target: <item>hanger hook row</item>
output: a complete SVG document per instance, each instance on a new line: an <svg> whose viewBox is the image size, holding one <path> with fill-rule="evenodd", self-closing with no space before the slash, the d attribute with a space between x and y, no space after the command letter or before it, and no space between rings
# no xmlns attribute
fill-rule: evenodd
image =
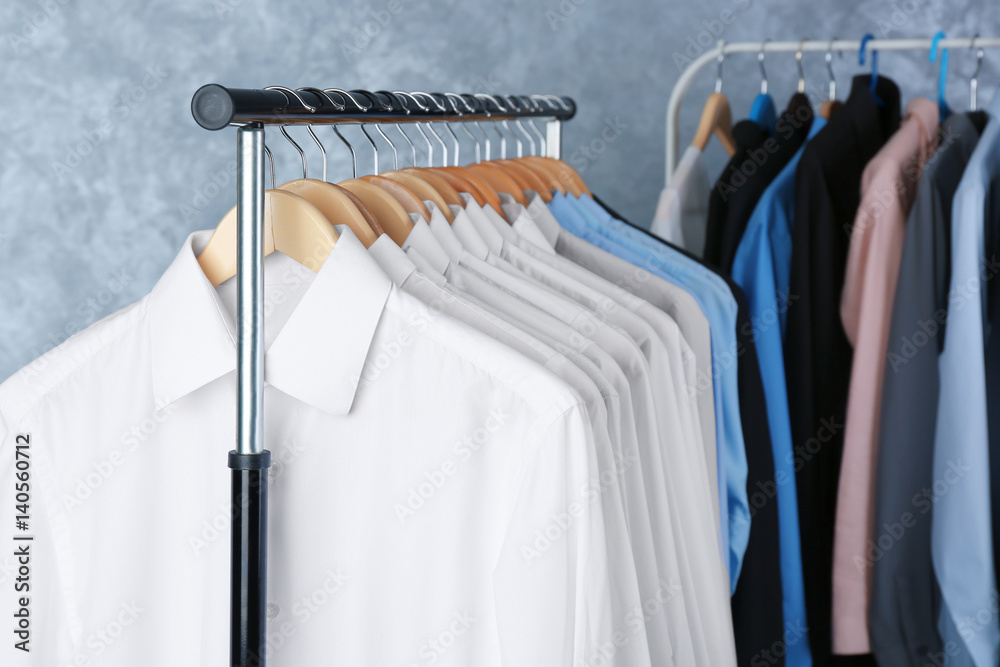
<svg viewBox="0 0 1000 667"><path fill-rule="evenodd" d="M486 93L475 93L474 97L481 99L487 99L493 102L497 109L500 113L506 113L507 109L498 101L496 97L490 94ZM484 104L484 110L486 110L489 116L488 109Z"/></svg>
<svg viewBox="0 0 1000 667"><path fill-rule="evenodd" d="M264 88L264 90L275 90L285 94L286 104L290 104L290 100L288 99L287 94L292 94L299 103L311 113L315 113L317 108L305 102L296 91L284 86L269 86Z"/></svg>

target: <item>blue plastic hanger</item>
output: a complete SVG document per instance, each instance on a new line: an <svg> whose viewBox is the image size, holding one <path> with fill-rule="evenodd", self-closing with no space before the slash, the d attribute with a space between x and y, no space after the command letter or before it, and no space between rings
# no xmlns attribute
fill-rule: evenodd
<svg viewBox="0 0 1000 667"><path fill-rule="evenodd" d="M940 112L940 121L942 122L949 116L951 112L946 100L946 87L948 60L948 49L941 49L938 89L938 101ZM933 38L929 57L929 61L933 63L937 60L939 41L945 37L945 32L939 31Z"/></svg>
<svg viewBox="0 0 1000 667"><path fill-rule="evenodd" d="M777 114L774 100L768 92L768 84L766 71L764 67L764 45L770 40L765 38L758 56L758 62L762 76L761 91L754 100L748 117L759 125L770 135L774 135L777 119Z"/></svg>
<svg viewBox="0 0 1000 667"><path fill-rule="evenodd" d="M878 96L876 92L878 76L878 52L872 49L871 56L871 61L872 65L870 85L870 91L877 104L884 107L884 102ZM866 33L862 39L859 51L859 65L865 65L865 56L867 43L875 37L872 33Z"/></svg>

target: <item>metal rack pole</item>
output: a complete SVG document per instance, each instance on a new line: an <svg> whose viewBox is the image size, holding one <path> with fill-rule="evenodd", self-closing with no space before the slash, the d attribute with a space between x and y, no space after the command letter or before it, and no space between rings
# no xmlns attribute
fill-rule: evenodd
<svg viewBox="0 0 1000 667"><path fill-rule="evenodd" d="M705 67L715 62L720 52L724 55L738 53L781 52L825 52L829 50L836 52L859 52L860 40L807 40L803 42L795 41L783 41L723 43L707 51L691 62L681 75L674 87L668 102L666 118L666 182L668 186L677 163L679 142L679 115L681 102L696 75ZM910 50L930 50L933 39L922 39L904 39L870 40L866 46L867 51ZM1000 48L1000 37L961 37L941 39L937 47L945 49Z"/></svg>
<svg viewBox="0 0 1000 667"><path fill-rule="evenodd" d="M577 108L571 99L532 95L555 103L501 107L495 101L492 109L472 95L465 112L450 111L443 105L421 105L411 96L353 91L372 104L368 108L346 104L331 104L331 98L305 89L229 89L214 83L199 88L192 99L191 112L197 123L205 129L214 130L237 125L237 297L238 359L237 448L229 453L232 482L231 587L231 667L265 667L266 625L267 515L268 507L267 473L271 458L263 443L264 339L263 281L264 175L264 126L357 123L399 123L427 121L497 121L520 118L538 118L546 121L546 155L559 158L561 122L572 118Z"/></svg>
<svg viewBox="0 0 1000 667"><path fill-rule="evenodd" d="M267 476L271 454L263 447L263 415L264 315L263 292L264 164L264 127L258 123L239 128L237 135L237 284L238 356L237 449L230 452L228 464L232 470L231 597L231 667L264 667L266 634Z"/></svg>

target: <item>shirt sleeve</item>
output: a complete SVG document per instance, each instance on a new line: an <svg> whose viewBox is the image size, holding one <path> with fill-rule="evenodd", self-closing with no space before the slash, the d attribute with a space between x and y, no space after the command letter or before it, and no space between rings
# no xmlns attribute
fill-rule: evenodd
<svg viewBox="0 0 1000 667"><path fill-rule="evenodd" d="M629 641L623 630L615 633L614 625L625 620L612 618L610 576L600 499L587 483L598 475L593 438L585 406L577 404L538 432L533 441L514 495L511 516L493 578L497 627L502 664L523 667L567 667L591 663L603 652L618 653L614 640ZM606 657L604 664L618 664Z"/></svg>

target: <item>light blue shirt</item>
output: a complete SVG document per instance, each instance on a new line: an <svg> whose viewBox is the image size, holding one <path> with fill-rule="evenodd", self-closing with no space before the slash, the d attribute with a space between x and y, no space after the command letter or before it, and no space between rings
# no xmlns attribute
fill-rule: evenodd
<svg viewBox="0 0 1000 667"><path fill-rule="evenodd" d="M783 346L785 316L789 303L788 291L792 249L791 227L794 213L796 169L804 148L804 144L763 193L750 218L735 255L732 272L732 279L743 288L747 301L766 399L768 421L774 458L779 522L780 560L783 600L783 613L787 628L807 628L793 448L784 365ZM787 637L786 664L790 667L807 667L813 663L807 636L794 641ZM825 119L816 116L810 128L809 139L825 125Z"/></svg>
<svg viewBox="0 0 1000 667"><path fill-rule="evenodd" d="M985 259L984 228L1000 211L987 208L1000 192L1000 96L995 95L988 109L990 118L964 172L953 201L951 275L943 353L939 356L940 384L934 456L934 491L936 499L932 516L932 559L944 600L939 625L944 641L964 643L972 659L949 661L949 665L996 666L1000 661L1000 629L991 532L989 453L984 348L984 279L995 279Z"/></svg>
<svg viewBox="0 0 1000 667"><path fill-rule="evenodd" d="M747 489L747 463L740 416L737 381L736 302L724 280L690 258L614 218L589 197L572 198L557 194L549 205L551 212L567 231L680 287L692 295L709 321L712 353L713 395L715 409L720 512L721 542L730 577L732 593L735 589L749 537L750 517Z"/></svg>

